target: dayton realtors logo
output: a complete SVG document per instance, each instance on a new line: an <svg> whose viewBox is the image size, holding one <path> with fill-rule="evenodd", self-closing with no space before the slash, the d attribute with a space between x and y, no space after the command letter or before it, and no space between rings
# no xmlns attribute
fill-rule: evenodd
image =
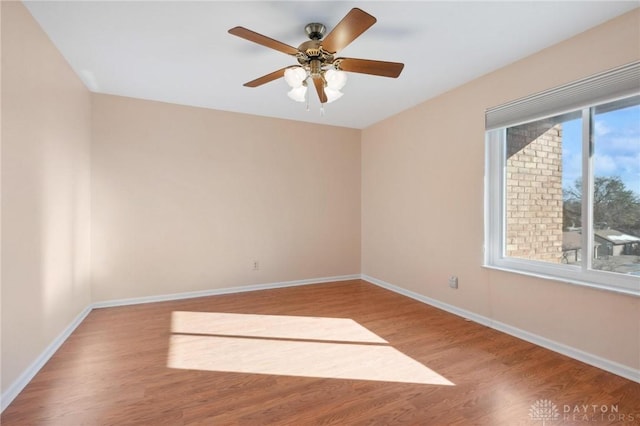
<svg viewBox="0 0 640 426"><path fill-rule="evenodd" d="M562 417L564 421L583 422L622 422L626 425L640 420L640 416L636 413L621 413L617 404L609 405L604 404L600 405L596 404L583 404L569 405L565 404L562 408L563 413Z"/></svg>
<svg viewBox="0 0 640 426"><path fill-rule="evenodd" d="M560 419L560 414L556 405L552 401L548 400L538 400L530 407L529 411L529 415L532 420L542 421L543 426L545 425L547 421L554 421Z"/></svg>
<svg viewBox="0 0 640 426"><path fill-rule="evenodd" d="M613 405L600 404L577 404L573 405L567 404L562 405L560 410L558 406L550 400L543 399L535 402L529 409L529 417L535 421L542 421L543 426L548 422L553 422L561 420L565 423L571 422L582 423L598 422L599 425L603 422L622 422L625 424L630 424L636 422L640 422L640 414L636 413L621 413L617 404Z"/></svg>

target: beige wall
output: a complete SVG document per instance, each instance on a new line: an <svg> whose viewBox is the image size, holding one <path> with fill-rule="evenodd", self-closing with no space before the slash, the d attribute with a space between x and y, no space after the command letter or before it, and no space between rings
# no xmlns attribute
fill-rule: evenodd
<svg viewBox="0 0 640 426"><path fill-rule="evenodd" d="M89 265L89 210L90 94L29 14L21 3L2 1L2 42L2 288L2 392L6 390L18 377L73 320L90 302Z"/></svg>
<svg viewBox="0 0 640 426"><path fill-rule="evenodd" d="M640 11L636 10L566 41L469 83L364 130L362 140L362 273L390 283L636 369L640 368L640 299L566 284L482 268L483 224L484 113L486 108L640 59ZM447 285L448 275L459 275L461 288L452 291Z"/></svg>
<svg viewBox="0 0 640 426"><path fill-rule="evenodd" d="M360 272L360 131L351 129L323 126L104 95L93 95L92 193L92 287L95 301L353 274ZM259 261L259 271L252 270L254 259Z"/></svg>

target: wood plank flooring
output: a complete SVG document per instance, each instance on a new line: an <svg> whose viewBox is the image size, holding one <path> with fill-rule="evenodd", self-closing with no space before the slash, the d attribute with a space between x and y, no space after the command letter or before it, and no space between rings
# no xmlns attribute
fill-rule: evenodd
<svg viewBox="0 0 640 426"><path fill-rule="evenodd" d="M543 425L557 425L640 424L640 384L622 378L359 280L94 310L0 417L1 425L258 425L370 424L447 425ZM388 375L409 367L378 355L366 357L369 348L417 361L425 371L430 370L454 385L425 379L418 383L388 381ZM365 357L348 368L343 349L363 349ZM263 362L260 353L262 347L283 348L284 354ZM345 318L345 335L335 330L341 322L300 319L294 317ZM532 417L530 408L542 399L555 405ZM331 378L331 372L350 375L355 368L360 378ZM329 352L305 355L301 351L321 346ZM243 314L235 326L234 315L208 317L206 313ZM291 371L302 375L266 374L261 371ZM387 381L374 380L379 373L386 373ZM305 366L306 358L314 362Z"/></svg>

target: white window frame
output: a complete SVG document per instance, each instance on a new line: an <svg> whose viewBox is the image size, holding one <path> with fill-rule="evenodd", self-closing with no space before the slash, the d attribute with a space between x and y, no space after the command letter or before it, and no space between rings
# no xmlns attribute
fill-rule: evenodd
<svg viewBox="0 0 640 426"><path fill-rule="evenodd" d="M592 107L640 94L640 61L574 83L488 110L487 117L485 164L485 267L503 270L626 294L640 296L640 277L618 273L592 269L594 241L592 225L593 194L592 151ZM578 265L556 264L548 262L509 257L505 255L506 215L505 196L506 128L575 111L582 111L582 189L582 221L583 225L582 242L582 259ZM580 93L583 97L577 106L575 93ZM589 89L598 88L593 96L589 96Z"/></svg>

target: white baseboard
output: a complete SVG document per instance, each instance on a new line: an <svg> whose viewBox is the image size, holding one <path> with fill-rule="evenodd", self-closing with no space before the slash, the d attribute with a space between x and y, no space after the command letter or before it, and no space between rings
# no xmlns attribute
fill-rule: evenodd
<svg viewBox="0 0 640 426"><path fill-rule="evenodd" d="M93 309L166 301L177 300L200 297L280 288L324 283L360 279L360 274L338 276L281 282L199 291L153 296L105 301L91 304L84 309L63 331L9 387L0 397L0 413L4 410L26 386Z"/></svg>
<svg viewBox="0 0 640 426"><path fill-rule="evenodd" d="M148 303L168 301L210 296L245 292L289 287L334 282L360 279L360 274L347 275L299 280L242 286L180 293L124 299L111 300L93 303L91 308L101 308L123 306Z"/></svg>
<svg viewBox="0 0 640 426"><path fill-rule="evenodd" d="M34 377L73 332L82 322L92 310L90 304L80 312L74 319L51 343L3 393L0 398L0 412L4 411L5 409Z"/></svg>
<svg viewBox="0 0 640 426"><path fill-rule="evenodd" d="M640 383L640 370L624 365L615 362L554 341L546 338L483 316L425 296L372 277L362 274L361 279L381 287L443 310L521 339L577 360L620 376L629 380Z"/></svg>

